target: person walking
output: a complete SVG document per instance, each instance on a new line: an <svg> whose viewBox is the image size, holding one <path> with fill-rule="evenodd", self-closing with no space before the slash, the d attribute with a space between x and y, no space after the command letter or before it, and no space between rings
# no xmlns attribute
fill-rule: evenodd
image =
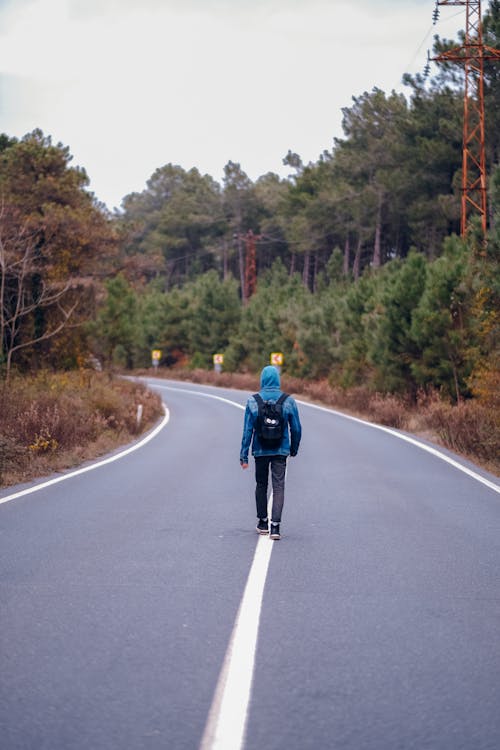
<svg viewBox="0 0 500 750"><path fill-rule="evenodd" d="M259 393L250 396L246 405L240 455L240 464L243 469L248 469L248 458L250 446L255 460L255 471L256 485L255 496L258 522L256 528L259 534L268 534L272 540L280 540L280 526L284 501L285 477L287 458L297 456L302 430L297 406L295 400L280 390L280 373L275 366L267 366L262 369ZM271 470L273 496L271 522L269 523L267 508L268 503L267 494L269 470Z"/></svg>

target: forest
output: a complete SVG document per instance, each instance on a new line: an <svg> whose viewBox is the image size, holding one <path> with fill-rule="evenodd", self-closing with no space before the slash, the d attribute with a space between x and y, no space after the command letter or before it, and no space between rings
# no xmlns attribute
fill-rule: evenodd
<svg viewBox="0 0 500 750"><path fill-rule="evenodd" d="M434 391L453 403L477 398L498 408L500 344L500 66L485 61L486 152L488 173L489 231L485 242L479 223L463 238L459 237L462 154L463 72L459 65L443 64L433 78L405 75L405 93L387 93L377 88L353 97L351 105L343 110L343 135L314 162L306 164L291 150L282 158L290 173L285 179L269 172L252 183L238 162L228 161L221 185L210 176L170 163L157 168L142 191L125 196L120 210L111 214L90 192L86 170L72 166L71 150L37 129L20 139L0 135L0 246L1 372L6 384L13 374L48 368L58 371L76 369L95 363L124 370L150 367L152 349L162 350L161 367L212 368L213 353L224 353L224 369L233 372L257 372L274 350L284 353L284 372L299 378L324 381L343 389L364 385L376 393L397 394L415 403L420 394ZM492 0L484 19L484 40L489 46L500 48L500 1ZM458 42L435 38L435 52L446 50ZM247 275L247 254L255 251L255 275Z"/></svg>

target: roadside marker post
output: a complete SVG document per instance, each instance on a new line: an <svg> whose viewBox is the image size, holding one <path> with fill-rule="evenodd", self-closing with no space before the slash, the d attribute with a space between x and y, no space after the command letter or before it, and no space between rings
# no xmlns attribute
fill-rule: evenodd
<svg viewBox="0 0 500 750"><path fill-rule="evenodd" d="M158 368L160 360L161 360L162 352L161 350L155 349L156 350L152 350L151 355L152 361L152 365L154 368Z"/></svg>
<svg viewBox="0 0 500 750"><path fill-rule="evenodd" d="M270 364L276 367L279 373L281 373L281 368L284 362L284 357L283 353L279 352L273 352L270 356Z"/></svg>
<svg viewBox="0 0 500 750"><path fill-rule="evenodd" d="M224 355L221 353L217 353L213 355L213 357L214 371L217 373L221 373L224 362Z"/></svg>

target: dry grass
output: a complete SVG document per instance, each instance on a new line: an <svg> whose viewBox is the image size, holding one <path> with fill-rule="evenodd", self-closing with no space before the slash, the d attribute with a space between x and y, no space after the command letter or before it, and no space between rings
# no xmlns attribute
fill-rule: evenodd
<svg viewBox="0 0 500 750"><path fill-rule="evenodd" d="M149 427L161 415L161 399L141 385L99 373L84 371L58 374L44 372L32 377L15 377L8 388L0 394L0 412L2 416L0 428L0 485L8 485L72 466L116 448ZM140 403L143 409L141 425L137 424L137 408Z"/></svg>
<svg viewBox="0 0 500 750"><path fill-rule="evenodd" d="M8 392L0 394L0 486L9 485L73 466L108 452L125 443L153 424L161 414L161 399L140 384L113 377L107 374L84 371L60 374L41 373L35 377L14 378ZM285 374L282 380L283 389L295 395L380 424L416 433L448 447L500 476L500 416L497 410L483 404L479 399L452 406L442 401L436 393L420 397L416 406L397 396L376 394L364 386L346 390L332 386L326 381L308 381L289 377ZM255 392L259 387L259 376L248 373L218 373L201 370L170 370L153 373L149 370L136 374L151 375ZM143 405L143 419L139 428L136 421L138 404Z"/></svg>
<svg viewBox="0 0 500 750"><path fill-rule="evenodd" d="M428 395L421 395L416 405L403 398L389 394L376 393L363 386L347 389L331 386L328 381L309 381L290 377L284 374L282 380L283 389L306 400L322 404L376 423L412 432L444 446L479 464L496 475L500 475L500 415L496 409L482 403L481 399L474 399L455 406L445 402L435 392ZM218 373L202 370L169 370L159 372L157 376L255 392L259 387L259 376L247 373ZM151 375L151 370L141 374Z"/></svg>
<svg viewBox="0 0 500 750"><path fill-rule="evenodd" d="M500 415L478 402L472 401L463 402L455 406L440 401L436 399L425 406L422 411L422 422L436 433L442 443L456 452L475 459L499 473L500 461Z"/></svg>

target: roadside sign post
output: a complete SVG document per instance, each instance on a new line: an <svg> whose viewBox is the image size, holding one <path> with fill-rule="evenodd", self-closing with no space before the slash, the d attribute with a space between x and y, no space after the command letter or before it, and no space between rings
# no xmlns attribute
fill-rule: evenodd
<svg viewBox="0 0 500 750"><path fill-rule="evenodd" d="M213 355L213 357L214 371L217 373L221 373L224 361L224 356L222 353L218 353Z"/></svg>
<svg viewBox="0 0 500 750"><path fill-rule="evenodd" d="M152 365L155 369L158 368L162 353L161 350L160 350L154 349L156 350L152 350L151 355L152 361Z"/></svg>
<svg viewBox="0 0 500 750"><path fill-rule="evenodd" d="M281 368L283 364L284 360L284 356L283 353L279 352L273 352L270 356L270 364L276 367L279 373L280 372L281 374Z"/></svg>

